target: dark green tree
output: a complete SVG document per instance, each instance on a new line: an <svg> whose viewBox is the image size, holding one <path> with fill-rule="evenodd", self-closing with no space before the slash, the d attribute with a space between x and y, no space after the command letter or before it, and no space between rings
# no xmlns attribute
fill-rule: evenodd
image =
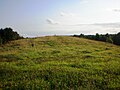
<svg viewBox="0 0 120 90"><path fill-rule="evenodd" d="M81 32L80 37L84 37L84 33L83 35Z"/></svg>
<svg viewBox="0 0 120 90"><path fill-rule="evenodd" d="M12 40L16 40L21 38L23 37L19 37L21 36L16 32L12 31L14 30L10 28L6 28L4 29L0 29L0 44L4 44Z"/></svg>
<svg viewBox="0 0 120 90"><path fill-rule="evenodd" d="M120 45L120 32L114 36L113 39L113 43L117 45Z"/></svg>
<svg viewBox="0 0 120 90"><path fill-rule="evenodd" d="M2 38L0 36L0 45L2 45Z"/></svg>
<svg viewBox="0 0 120 90"><path fill-rule="evenodd" d="M97 33L96 32L95 39L95 40L99 40L100 35Z"/></svg>
<svg viewBox="0 0 120 90"><path fill-rule="evenodd" d="M106 37L106 42L111 43L113 43L112 37L110 36L108 37Z"/></svg>

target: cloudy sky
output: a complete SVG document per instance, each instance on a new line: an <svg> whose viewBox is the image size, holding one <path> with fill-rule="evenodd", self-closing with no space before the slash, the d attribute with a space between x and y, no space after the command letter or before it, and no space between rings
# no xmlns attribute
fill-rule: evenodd
<svg viewBox="0 0 120 90"><path fill-rule="evenodd" d="M89 34L102 33L100 34L109 33L115 33L120 32L120 0L0 0L0 28L10 27L24 36L33 36L52 35L58 35L81 34L79 33Z"/></svg>

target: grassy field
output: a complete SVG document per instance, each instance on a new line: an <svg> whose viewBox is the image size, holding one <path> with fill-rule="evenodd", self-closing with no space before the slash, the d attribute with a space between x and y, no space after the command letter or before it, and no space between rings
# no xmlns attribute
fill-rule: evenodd
<svg viewBox="0 0 120 90"><path fill-rule="evenodd" d="M108 43L101 42L89 40L81 38L72 37L64 36L46 36L48 37L44 37L29 39L24 39L13 41L8 44L1 46L0 47L0 89L23 90L120 90L120 46L113 45ZM34 46L31 45L34 44Z"/></svg>

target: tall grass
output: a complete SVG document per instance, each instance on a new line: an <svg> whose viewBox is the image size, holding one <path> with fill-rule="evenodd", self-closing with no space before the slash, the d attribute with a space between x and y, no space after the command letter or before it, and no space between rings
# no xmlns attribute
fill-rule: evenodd
<svg viewBox="0 0 120 90"><path fill-rule="evenodd" d="M52 36L50 37L45 37L30 39L26 39L13 41L10 43L6 45L0 47L0 87L1 89L26 90L34 90L32 89L39 90L119 90L120 88L120 47L110 44L107 43L94 41L81 38L70 37L58 36ZM33 42L34 46L31 45Z"/></svg>

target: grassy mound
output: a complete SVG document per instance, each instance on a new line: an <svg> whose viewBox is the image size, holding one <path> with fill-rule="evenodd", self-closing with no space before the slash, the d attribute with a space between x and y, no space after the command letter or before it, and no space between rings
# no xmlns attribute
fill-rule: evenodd
<svg viewBox="0 0 120 90"><path fill-rule="evenodd" d="M110 44L102 42L94 41L81 38L62 36L52 36L50 37L45 37L30 39L25 39L13 41L3 46L0 46L0 87L1 89L30 90L34 89L37 90L89 90L107 90L120 89L120 47Z"/></svg>

